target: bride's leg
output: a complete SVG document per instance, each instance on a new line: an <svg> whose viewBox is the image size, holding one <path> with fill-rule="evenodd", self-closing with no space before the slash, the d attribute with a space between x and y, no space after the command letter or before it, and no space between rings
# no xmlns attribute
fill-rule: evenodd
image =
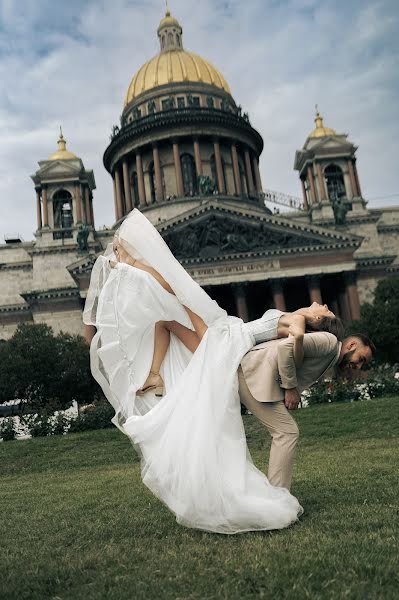
<svg viewBox="0 0 399 600"><path fill-rule="evenodd" d="M192 311L187 306L183 305L183 306L187 313L192 323L196 333L200 341L201 341L208 328L202 318Z"/></svg>
<svg viewBox="0 0 399 600"><path fill-rule="evenodd" d="M150 389L155 389L157 394L162 395L163 387L163 380L159 373L160 368L169 346L170 338L170 333L164 321L160 321L155 324L154 343L154 352L150 372L144 384L140 390L139 389L137 394L144 393Z"/></svg>
<svg viewBox="0 0 399 600"><path fill-rule="evenodd" d="M161 321L156 323L155 328L154 351L153 359L149 374L143 386L138 392L143 393L149 389L160 389L164 386L159 371L168 349L170 341L170 334L171 332L178 337L183 344L194 354L201 340L197 333L175 321L167 322Z"/></svg>
<svg viewBox="0 0 399 600"><path fill-rule="evenodd" d="M199 346L201 340L196 332L181 324L176 321L172 321L170 322L165 322L165 326L168 328L169 332L172 332L193 354Z"/></svg>

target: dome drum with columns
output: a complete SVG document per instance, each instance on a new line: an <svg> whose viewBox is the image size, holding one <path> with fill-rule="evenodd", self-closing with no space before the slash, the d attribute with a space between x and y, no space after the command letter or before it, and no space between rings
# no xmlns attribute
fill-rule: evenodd
<svg viewBox="0 0 399 600"><path fill-rule="evenodd" d="M294 168L299 171L304 201L263 189L258 165L264 141L232 98L229 86L221 73L206 60L184 49L181 25L167 12L158 29L160 53L138 70L128 87L120 127L115 127L109 145L104 154L104 165L113 178L115 221L111 228L95 229L93 207L94 173L85 168L81 159L68 150L62 132L58 141L58 149L47 160L39 162L39 168L32 177L36 192L37 229L34 242L21 242L13 237L0 246L0 338L10 337L20 321L47 323L57 331L83 333L82 310L94 261L112 240L115 228L134 206L138 206L156 226L174 254L187 270L229 313L245 320L257 318L271 307L289 311L313 301L326 302L347 324L360 316L360 302L371 301L377 280L399 271L399 207L369 209L361 193L356 163L357 147L348 140L348 136L325 126L318 110L315 119L315 128L308 136L302 148L296 152ZM282 200L291 212L280 214L265 207L264 198ZM303 210L292 210L301 203Z"/></svg>

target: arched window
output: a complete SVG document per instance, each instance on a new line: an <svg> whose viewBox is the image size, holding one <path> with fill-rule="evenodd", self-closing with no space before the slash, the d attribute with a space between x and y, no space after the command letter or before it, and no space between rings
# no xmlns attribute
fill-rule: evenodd
<svg viewBox="0 0 399 600"><path fill-rule="evenodd" d="M170 31L168 34L168 41L169 45L173 45L173 35Z"/></svg>
<svg viewBox="0 0 399 600"><path fill-rule="evenodd" d="M132 174L131 179L131 185L132 199L133 207L135 207L139 206L138 182L137 175L137 174L135 170Z"/></svg>
<svg viewBox="0 0 399 600"><path fill-rule="evenodd" d="M177 33L176 36L176 43L179 48L181 46L180 39L179 35Z"/></svg>
<svg viewBox="0 0 399 600"><path fill-rule="evenodd" d="M219 192L221 191L219 188L218 178L217 175L216 162L214 154L213 154L210 159L211 167L212 178ZM225 191L226 189L226 181L225 166L225 162L223 157L223 155L221 159L222 165L222 174L224 186Z"/></svg>
<svg viewBox="0 0 399 600"><path fill-rule="evenodd" d="M54 226L55 229L64 230L59 232L54 232L54 239L68 238L72 238L73 215L72 208L72 195L66 190L62 189L57 191L53 196L52 201L53 206Z"/></svg>
<svg viewBox="0 0 399 600"><path fill-rule="evenodd" d="M184 191L185 195L196 195L198 192L197 177L194 158L191 154L186 153L181 155L181 166L182 170Z"/></svg>
<svg viewBox="0 0 399 600"><path fill-rule="evenodd" d="M336 165L332 164L327 166L324 171L327 186L328 196L330 200L334 201L345 197L346 196L344 180L343 175L341 168Z"/></svg>
<svg viewBox="0 0 399 600"><path fill-rule="evenodd" d="M166 48L165 47L165 37L167 36L163 35L162 36L161 40L162 49Z"/></svg>

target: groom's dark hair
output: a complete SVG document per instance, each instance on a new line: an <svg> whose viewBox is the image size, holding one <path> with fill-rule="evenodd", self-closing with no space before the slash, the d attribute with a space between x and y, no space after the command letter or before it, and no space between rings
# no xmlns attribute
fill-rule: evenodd
<svg viewBox="0 0 399 600"><path fill-rule="evenodd" d="M366 334L360 333L352 333L354 334L349 334L345 339L353 337L359 339L363 345L370 348L372 355L373 359L375 357L376 351L376 347L374 343L372 341Z"/></svg>

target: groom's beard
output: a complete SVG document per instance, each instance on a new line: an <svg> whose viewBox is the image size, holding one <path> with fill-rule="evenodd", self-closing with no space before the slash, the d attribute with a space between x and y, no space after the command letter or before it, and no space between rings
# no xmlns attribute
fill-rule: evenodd
<svg viewBox="0 0 399 600"><path fill-rule="evenodd" d="M350 368L350 362L352 357L356 350L351 350L353 351L349 351L344 354L342 359L338 366L338 368L344 370L342 369Z"/></svg>

